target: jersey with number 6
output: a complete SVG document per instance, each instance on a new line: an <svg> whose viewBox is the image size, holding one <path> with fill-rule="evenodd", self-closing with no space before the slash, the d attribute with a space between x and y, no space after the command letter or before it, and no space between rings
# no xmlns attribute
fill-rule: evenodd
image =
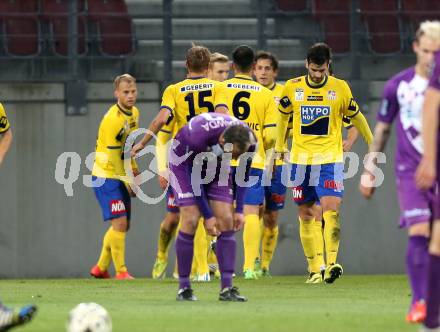
<svg viewBox="0 0 440 332"><path fill-rule="evenodd" d="M255 168L264 169L266 157L264 143L266 140L265 136L267 131L276 127L277 108L272 91L264 87L257 82L253 81L251 77L243 75L237 75L233 78L225 81L228 98L228 108L231 115L244 122L252 129L256 136L258 141L258 148L257 153L253 160L251 167Z"/></svg>
<svg viewBox="0 0 440 332"><path fill-rule="evenodd" d="M174 124L175 133L190 121L190 119L202 113L209 112L214 112L216 107L221 106L226 106L227 103L224 84L220 82L211 80L204 77L198 77L194 78L189 78L167 87L163 94L160 109L167 108L171 113L170 119L168 125Z"/></svg>

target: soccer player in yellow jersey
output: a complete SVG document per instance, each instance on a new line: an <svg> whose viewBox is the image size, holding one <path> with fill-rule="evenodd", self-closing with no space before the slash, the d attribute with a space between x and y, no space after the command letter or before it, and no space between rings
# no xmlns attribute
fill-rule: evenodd
<svg viewBox="0 0 440 332"><path fill-rule="evenodd" d="M104 221L110 221L111 225L105 235L103 241L101 254L97 263L89 273L96 278L109 278L108 267L112 259L116 272L116 279L134 279L127 270L125 263L125 243L126 233L129 228L131 212L131 197L135 196L130 186L130 180L126 174L123 155L125 142L130 133L137 129L139 124L139 111L135 105L137 96L136 79L129 74L125 74L115 78L114 85L117 103L110 107L100 123L96 147L95 161L92 172L95 195L101 207ZM135 176L139 174L135 160L131 159L132 171Z"/></svg>
<svg viewBox="0 0 440 332"><path fill-rule="evenodd" d="M306 283L321 283L324 275L326 266L325 261L324 250L324 246L323 227L324 223L322 214L322 209L319 203L320 202L316 202L313 208L314 209L315 221L314 225L316 252L320 267L321 271L321 276L317 274L314 274L313 277L308 279ZM343 151L347 152L351 151L351 147L356 141L359 135L358 130L352 124L350 119L344 116L342 120L343 120L343 126L347 131L346 137L343 141ZM332 64L330 61L328 68L328 75L333 76ZM308 272L312 269L308 266ZM300 236L304 233L300 233Z"/></svg>
<svg viewBox="0 0 440 332"><path fill-rule="evenodd" d="M269 269L277 243L278 235L278 220L279 211L284 207L286 188L281 181L282 162L277 159L276 165L270 186L264 186L265 196L265 201L264 210L260 212L260 216L263 215L263 228L261 242L261 264L261 268L256 264L255 269L256 275L270 276ZM282 94L284 86L275 82L278 72L279 63L277 58L271 53L263 51L258 51L255 57L255 63L253 73L257 82L272 91L274 100L278 104Z"/></svg>
<svg viewBox="0 0 440 332"><path fill-rule="evenodd" d="M5 331L28 322L32 319L37 309L35 305L28 305L21 308L11 309L5 306L0 302L0 331ZM12 141L12 132L4 107L0 102L0 167L11 145Z"/></svg>
<svg viewBox="0 0 440 332"><path fill-rule="evenodd" d="M319 201L322 207L325 222L324 235L327 263L324 278L325 283L332 283L343 274L343 267L336 262L340 239L340 232L339 211L343 193L343 176L342 119L344 115L349 118L367 143L371 143L372 133L364 116L360 113L358 105L353 98L348 84L344 81L327 75L330 58L330 49L325 43L319 43L312 46L308 51L306 64L308 75L287 80L279 106L279 117L275 150L283 153L288 119L293 115L292 144L292 150L290 155L291 173L289 187L293 187L293 197L299 208L300 231L305 255L310 267L310 278L320 273L319 261L317 260L314 228L315 218L313 208L314 202Z"/></svg>
<svg viewBox="0 0 440 332"><path fill-rule="evenodd" d="M150 124L148 133L146 133L140 142L134 145L131 155L135 155L144 148L152 138L165 124L174 122L176 132L182 128L191 118L202 113L211 112L228 113L225 87L223 83L211 80L206 77L207 75L211 54L207 48L200 46L193 46L188 50L186 58L186 65L188 72L186 79L178 83L169 85L164 91L159 112Z"/></svg>
<svg viewBox="0 0 440 332"><path fill-rule="evenodd" d="M10 124L7 117L5 110L2 104L0 102L0 167L11 145L12 141L12 131L10 128Z"/></svg>
<svg viewBox="0 0 440 332"><path fill-rule="evenodd" d="M175 203L175 198L170 186L168 186L168 168L167 157L169 142L176 134L174 122L170 120L170 123L165 125L157 134L156 149L156 154L159 177L159 185L163 190L167 190L166 195L166 215L161 223L160 227L156 260L153 268L152 275L152 279L161 279L166 277L166 269L168 261L168 253L171 242L176 232L179 221L179 211L178 207Z"/></svg>
<svg viewBox="0 0 440 332"><path fill-rule="evenodd" d="M266 158L265 153L266 149L272 147L275 139L276 105L272 92L257 82L253 81L252 77L254 62L254 51L245 44L236 48L233 53L233 60L234 78L225 81L228 95L228 107L231 114L240 120L245 122L254 132L258 140L258 149L252 161L249 176L259 181L247 188L244 204L245 225L243 235L245 259L243 268L245 279L255 279L258 277L255 272L255 262L259 257L259 243L261 240L261 233L259 211L264 201L264 189L262 185L263 173Z"/></svg>

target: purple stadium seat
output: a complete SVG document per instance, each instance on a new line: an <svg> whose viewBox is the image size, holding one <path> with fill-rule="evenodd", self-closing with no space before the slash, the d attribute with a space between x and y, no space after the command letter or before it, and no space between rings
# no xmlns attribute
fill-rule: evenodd
<svg viewBox="0 0 440 332"><path fill-rule="evenodd" d="M68 26L69 4L69 0L42 0L42 18L48 22L50 29L51 38L50 40L52 49L55 54L63 56L68 56ZM80 14L78 18L78 47L77 49L78 55L83 55L87 52L86 33L86 22L83 14L85 10L85 5L84 0L79 0L77 9Z"/></svg>
<svg viewBox="0 0 440 332"><path fill-rule="evenodd" d="M55 16L58 17L67 16L69 11L69 0L42 0L42 16L47 19ZM78 8L77 9L79 13L83 13L85 10L85 0L78 0L77 4Z"/></svg>
<svg viewBox="0 0 440 332"><path fill-rule="evenodd" d="M330 46L335 53L346 53L351 50L350 37L350 0L315 0L313 3L313 12L316 19L321 22L324 33L325 42Z"/></svg>
<svg viewBox="0 0 440 332"><path fill-rule="evenodd" d="M110 56L115 56L128 55L133 53L134 49L132 25L131 17L129 16L125 1L121 0L88 0L88 19L97 24L99 49L103 55Z"/></svg>
<svg viewBox="0 0 440 332"><path fill-rule="evenodd" d="M23 17L9 17L4 19L4 27L5 49L8 54L12 56L34 56L38 55L40 51L39 30L39 23L37 17L25 16Z"/></svg>
<svg viewBox="0 0 440 332"><path fill-rule="evenodd" d="M131 19L128 15L124 17L102 18L98 20L98 32L100 40L100 50L104 55L113 56L128 55L134 52L134 45L132 37L132 24Z"/></svg>
<svg viewBox="0 0 440 332"><path fill-rule="evenodd" d="M402 44L400 36L400 27L398 13L398 2L395 0L361 0L360 7L363 21L368 32L370 46L371 50L377 53L385 53L383 54L400 52L402 49Z"/></svg>
<svg viewBox="0 0 440 332"><path fill-rule="evenodd" d="M98 20L103 17L119 16L120 15L124 16L128 14L127 6L124 0L88 0L88 15L91 20Z"/></svg>
<svg viewBox="0 0 440 332"><path fill-rule="evenodd" d="M278 9L282 11L306 11L307 9L307 0L293 0L295 1L289 0L277 0L276 3Z"/></svg>
<svg viewBox="0 0 440 332"><path fill-rule="evenodd" d="M411 21L414 30L416 30L420 22L427 20L438 20L440 16L440 1L436 0L401 0L402 10L403 14L405 18Z"/></svg>

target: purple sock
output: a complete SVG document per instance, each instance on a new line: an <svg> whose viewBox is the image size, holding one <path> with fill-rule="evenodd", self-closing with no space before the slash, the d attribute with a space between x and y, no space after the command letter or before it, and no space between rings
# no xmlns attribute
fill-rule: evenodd
<svg viewBox="0 0 440 332"><path fill-rule="evenodd" d="M221 273L221 289L232 287L232 277L234 272L236 253L236 241L234 231L227 231L221 233L217 240L216 249L216 253L219 266L219 269Z"/></svg>
<svg viewBox="0 0 440 332"><path fill-rule="evenodd" d="M431 328L436 328L440 327L440 263L440 256L436 256L431 254L429 260L428 277L427 300L427 315L424 323L426 327Z"/></svg>
<svg viewBox="0 0 440 332"><path fill-rule="evenodd" d="M411 286L412 292L412 303L426 298L426 290L428 263L429 259L428 250L428 245L429 239L423 236L410 236L408 242L406 261L407 265L407 270Z"/></svg>
<svg viewBox="0 0 440 332"><path fill-rule="evenodd" d="M178 268L179 278L179 288L190 288L190 276L193 256L194 242L194 235L186 234L179 230L176 242L176 252Z"/></svg>

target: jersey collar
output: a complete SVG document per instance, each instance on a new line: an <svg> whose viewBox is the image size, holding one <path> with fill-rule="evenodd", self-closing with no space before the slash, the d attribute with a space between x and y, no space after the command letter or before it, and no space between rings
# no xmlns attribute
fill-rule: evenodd
<svg viewBox="0 0 440 332"><path fill-rule="evenodd" d="M308 75L306 75L305 79L306 83L309 87L313 89L317 89L321 88L326 84L328 80L328 76L326 74L324 81L321 83L317 85L312 84L309 82Z"/></svg>
<svg viewBox="0 0 440 332"><path fill-rule="evenodd" d="M268 87L268 89L273 91L275 88L277 84L275 81L271 87Z"/></svg>
<svg viewBox="0 0 440 332"><path fill-rule="evenodd" d="M240 79L253 81L253 80L250 76L242 74L238 74L240 75L235 75L234 78L236 78Z"/></svg>
<svg viewBox="0 0 440 332"><path fill-rule="evenodd" d="M198 76L196 77L189 77L186 79L193 80L194 80L206 78L205 76Z"/></svg>
<svg viewBox="0 0 440 332"><path fill-rule="evenodd" d="M132 112L128 110L123 109L117 102L116 106L118 107L119 111L120 111L124 114L128 116L131 116L132 114Z"/></svg>

